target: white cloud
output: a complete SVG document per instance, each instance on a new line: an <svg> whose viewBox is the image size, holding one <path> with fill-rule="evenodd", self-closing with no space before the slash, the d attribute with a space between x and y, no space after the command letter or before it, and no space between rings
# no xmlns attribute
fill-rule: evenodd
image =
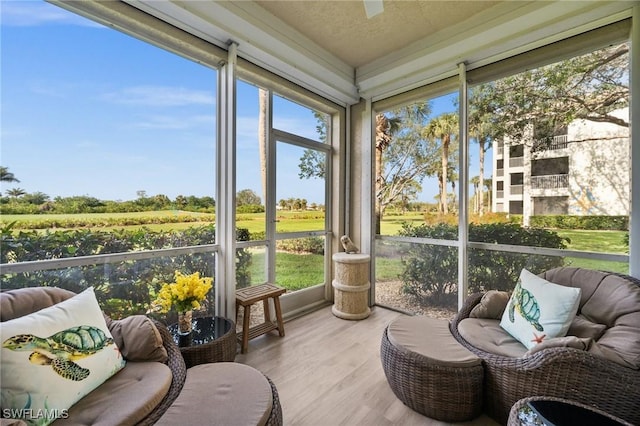
<svg viewBox="0 0 640 426"><path fill-rule="evenodd" d="M198 104L203 105L215 105L216 98L214 93L200 90L193 90L180 87L154 86L138 86L126 88L115 92L108 93L102 96L103 99L114 103L130 105L140 105L156 107L168 107L192 105Z"/></svg>
<svg viewBox="0 0 640 426"><path fill-rule="evenodd" d="M186 117L165 115L146 116L133 124L133 127L139 128L156 129L181 130L204 126L214 127L215 123L215 116L213 113L210 115L198 115Z"/></svg>
<svg viewBox="0 0 640 426"><path fill-rule="evenodd" d="M51 24L60 25L73 25L105 28L102 25L56 6L42 1L14 1L2 0L0 3L0 11L1 21L3 26L38 26Z"/></svg>

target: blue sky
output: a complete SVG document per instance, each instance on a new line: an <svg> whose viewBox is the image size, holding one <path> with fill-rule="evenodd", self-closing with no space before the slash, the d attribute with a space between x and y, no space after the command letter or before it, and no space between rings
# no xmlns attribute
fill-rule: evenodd
<svg viewBox="0 0 640 426"><path fill-rule="evenodd" d="M29 193L42 192L52 197L61 196L87 195L106 200L127 200L137 198L137 191L144 190L149 195L164 194L173 199L178 195L214 196L215 182L213 163L215 158L216 71L195 63L111 29L106 28L44 1L1 1L1 23L1 138L0 165L7 167L21 182L12 184L2 183L1 191L18 187ZM261 194L257 154L257 90L252 85L239 84L237 121L238 157L238 190L249 188ZM284 146L278 149L278 181L277 198L297 197L320 203L323 184L318 180L302 181L297 177L300 148L290 149ZM315 119L310 111L282 99L276 99L274 107L274 127L315 139ZM432 201L437 189L435 183L425 182L421 200ZM434 113L450 106L436 104Z"/></svg>

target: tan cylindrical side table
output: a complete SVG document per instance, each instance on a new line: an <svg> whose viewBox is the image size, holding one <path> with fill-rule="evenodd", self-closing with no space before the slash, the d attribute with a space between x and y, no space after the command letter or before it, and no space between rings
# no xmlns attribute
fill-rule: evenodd
<svg viewBox="0 0 640 426"><path fill-rule="evenodd" d="M351 320L358 320L366 318L370 315L369 300L369 291L370 287L369 276L369 266L370 256L366 254L349 254L342 252L333 255L333 259L335 266L335 278L332 283L334 290L334 304L332 308L333 314L339 318Z"/></svg>

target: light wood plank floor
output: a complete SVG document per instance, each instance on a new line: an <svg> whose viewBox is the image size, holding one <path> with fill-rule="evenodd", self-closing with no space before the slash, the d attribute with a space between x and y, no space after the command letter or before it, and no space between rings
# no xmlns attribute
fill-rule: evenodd
<svg viewBox="0 0 640 426"><path fill-rule="evenodd" d="M384 327L401 313L378 307L373 308L370 317L361 321L350 321L337 318L331 312L331 307L327 307L285 323L285 337L281 339L275 331L251 340L247 354L238 354L235 361L253 366L268 375L276 385L282 406L285 425L323 426L344 425L443 425L449 424L428 418L411 410L395 397L385 378L380 359L380 343ZM495 426L495 422L483 415L471 422L457 423L458 425Z"/></svg>

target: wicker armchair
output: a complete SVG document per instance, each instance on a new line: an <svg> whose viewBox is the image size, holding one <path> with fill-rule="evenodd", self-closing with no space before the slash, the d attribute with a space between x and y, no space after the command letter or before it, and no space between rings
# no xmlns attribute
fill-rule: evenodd
<svg viewBox="0 0 640 426"><path fill-rule="evenodd" d="M23 316L58 303L75 296L74 292L55 287L36 287L13 290L0 293L0 321L5 321ZM152 425L158 420L178 396L184 384L186 377L186 365L179 349L164 324L153 320L162 338L163 345L167 352L168 356L166 364L170 369L172 374L172 382L167 393L158 405L138 424L143 425ZM18 299L21 303L15 304Z"/></svg>
<svg viewBox="0 0 640 426"><path fill-rule="evenodd" d="M463 338L459 331L459 323L469 317L472 310L481 300L482 294L475 294L468 298L464 306L451 323L450 328L453 335L460 343L481 358L485 367L484 396L484 408L487 414L504 425L507 421L511 407L520 399L536 395L566 399L596 407L610 414L621 418L634 424L640 424L640 370L627 367L586 351L565 347L546 348L529 356L519 358L497 355L478 348ZM543 275L547 280L565 285L581 286L580 275L580 268L558 268ZM621 277L628 281L629 297L640 305L640 280L624 275L589 271L589 278L595 274L602 274L601 281L613 276ZM634 341L640 345L640 334L635 323L631 328L636 335ZM624 339L633 338L628 327L623 334ZM626 297L619 291L610 297ZM585 302L584 297L580 305L581 310ZM611 328L616 324L606 324ZM636 356L640 359L640 352ZM570 282L558 282L565 280Z"/></svg>
<svg viewBox="0 0 640 426"><path fill-rule="evenodd" d="M164 347L168 353L167 366L171 369L173 378L169 390L163 399L146 418L141 421L138 425L152 425L160 418L178 396L184 384L186 377L186 366L182 355L165 325L158 321L154 320L154 323L158 329L162 337Z"/></svg>

